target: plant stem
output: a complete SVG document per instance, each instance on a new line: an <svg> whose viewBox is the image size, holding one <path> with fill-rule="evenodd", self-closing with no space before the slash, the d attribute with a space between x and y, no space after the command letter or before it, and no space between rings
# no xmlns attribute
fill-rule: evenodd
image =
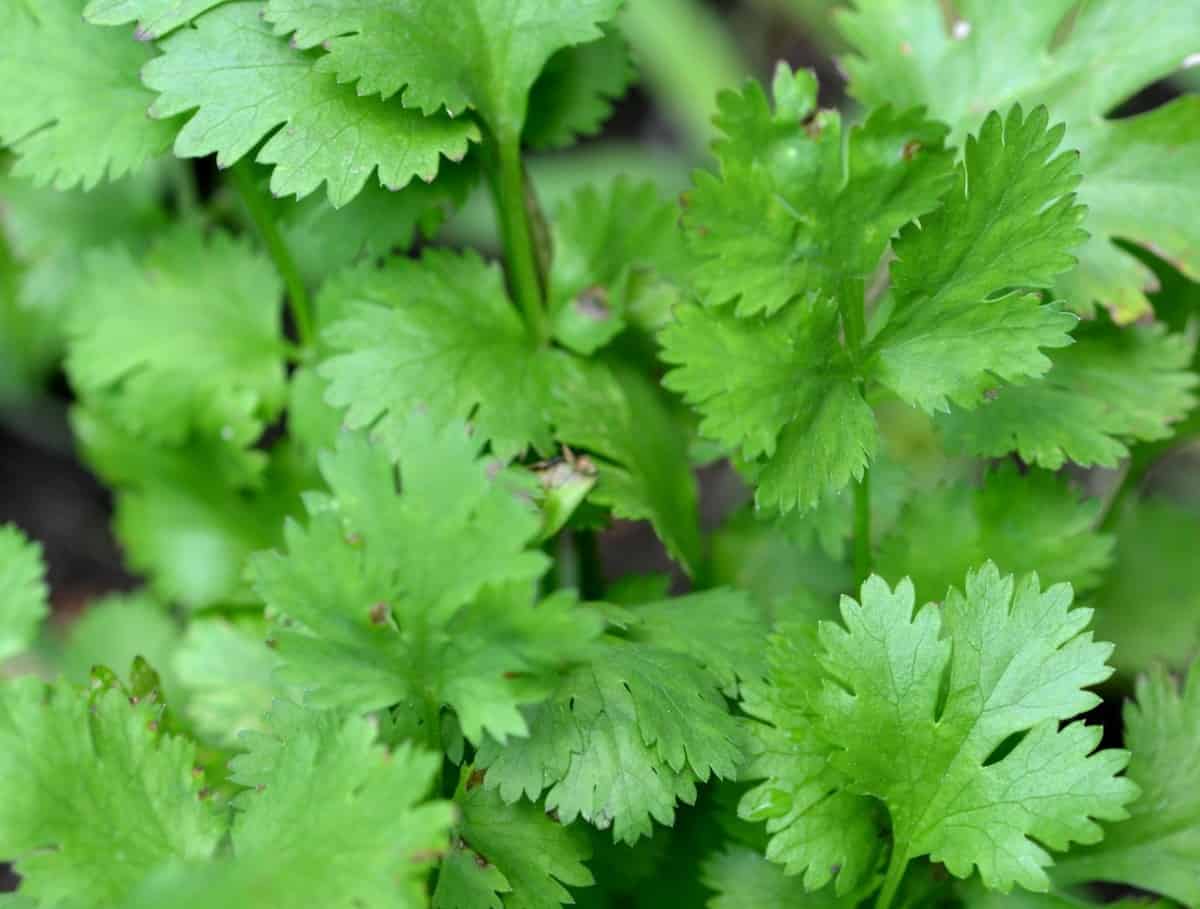
<svg viewBox="0 0 1200 909"><path fill-rule="evenodd" d="M838 301L843 324L843 330L852 365L859 377L858 382L861 390L865 391L865 383L862 377L862 353L866 336L866 323L865 278L845 278L840 283ZM854 489L854 568L856 587L860 586L870 575L872 570L870 466L866 466Z"/></svg>
<svg viewBox="0 0 1200 909"><path fill-rule="evenodd" d="M290 309L300 345L304 348L310 348L315 341L310 302L307 287L297 265L280 232L273 213L255 178L250 161L244 160L234 166L230 171L232 183L248 212L286 287Z"/></svg>
<svg viewBox="0 0 1200 909"><path fill-rule="evenodd" d="M580 595L583 599L595 601L604 598L605 588L597 535L594 530L582 529L574 531L573 540L578 566L578 580Z"/></svg>
<svg viewBox="0 0 1200 909"><path fill-rule="evenodd" d="M871 518L870 467L864 469L863 475L854 488L854 572L856 590L872 573Z"/></svg>
<svg viewBox="0 0 1200 909"><path fill-rule="evenodd" d="M549 326L543 303L542 283L539 274L527 204L525 178L518 137L501 137L496 140L496 171L493 184L495 202L505 249L512 292L525 317L528 328L539 345L549 340Z"/></svg>
<svg viewBox="0 0 1200 909"><path fill-rule="evenodd" d="M903 877L907 866L908 860L906 855L896 850L894 845L893 851L883 884L875 903L875 909L890 909Z"/></svg>

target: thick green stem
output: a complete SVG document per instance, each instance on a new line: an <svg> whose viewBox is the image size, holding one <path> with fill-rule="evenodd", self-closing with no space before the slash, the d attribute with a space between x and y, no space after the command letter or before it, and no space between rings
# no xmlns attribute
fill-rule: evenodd
<svg viewBox="0 0 1200 909"><path fill-rule="evenodd" d="M884 881L875 903L875 909L890 909L904 875L908 861L906 854L896 850L895 846Z"/></svg>
<svg viewBox="0 0 1200 909"><path fill-rule="evenodd" d="M315 340L308 290L302 275L280 232L270 205L259 187L249 162L244 160L233 167L230 172L232 183L252 220L287 289L289 304L299 343L305 349L311 348Z"/></svg>
<svg viewBox="0 0 1200 909"><path fill-rule="evenodd" d="M578 566L578 579L580 595L583 599L595 601L603 598L605 591L604 579L597 535L594 530L583 529L574 531L574 544Z"/></svg>
<svg viewBox="0 0 1200 909"><path fill-rule="evenodd" d="M870 467L864 469L863 475L854 488L854 570L856 587L860 587L872 573L871 518Z"/></svg>
<svg viewBox="0 0 1200 909"><path fill-rule="evenodd" d="M512 293L524 315L528 328L539 345L547 341L550 334L528 210L524 171L517 137L501 137L496 139L495 171L493 182L494 197L503 238Z"/></svg>

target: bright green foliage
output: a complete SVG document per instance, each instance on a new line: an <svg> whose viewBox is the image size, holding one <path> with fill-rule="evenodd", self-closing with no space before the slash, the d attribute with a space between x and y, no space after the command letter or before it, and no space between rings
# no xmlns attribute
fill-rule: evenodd
<svg viewBox="0 0 1200 909"><path fill-rule="evenodd" d="M676 208L663 202L655 185L618 178L604 192L591 185L581 188L555 212L553 239L554 254L548 275L548 304L557 342L586 357L607 344L626 328L631 311L645 294L652 292L660 273L671 268L680 255Z"/></svg>
<svg viewBox="0 0 1200 909"><path fill-rule="evenodd" d="M174 711L181 705L180 688L171 670L171 662L179 646L181 628L161 603L144 592L128 594L113 594L92 602L86 611L70 628L58 660L64 676L68 681L80 685L88 684L94 666L127 668L140 656L160 673L164 696Z"/></svg>
<svg viewBox="0 0 1200 909"><path fill-rule="evenodd" d="M801 878L786 876L783 870L770 862L757 851L743 846L733 846L707 859L703 865L702 878L705 886L717 893L707 904L708 909L758 909L769 906L787 906L802 909L850 909L857 904L852 898L840 899L829 891L814 894L806 891Z"/></svg>
<svg viewBox="0 0 1200 909"><path fill-rule="evenodd" d="M340 718L336 713L309 711L282 700L272 708L268 732L246 735L247 752L231 762L231 780L247 789L234 800L236 815L232 830L232 856L212 863L171 870L147 882L129 909L168 905L185 909L214 909L225 906L268 906L312 905L377 909L420 909L426 905L425 874L446 846L454 812L449 802L426 800L440 759L406 744L390 752L376 743L374 726L364 718Z"/></svg>
<svg viewBox="0 0 1200 909"><path fill-rule="evenodd" d="M876 442L874 418L855 381L851 359L838 342L838 310L832 300L814 300L810 308L790 307L774 317L737 318L730 306L709 310L691 304L676 310L676 321L662 332L663 359L676 367L663 382L678 393L701 411L700 433L734 450L752 472L758 505L783 510L813 507L823 495L837 491L862 474L874 453Z"/></svg>
<svg viewBox="0 0 1200 909"><path fill-rule="evenodd" d="M48 612L48 591L45 579L46 570L40 547L26 538L15 526L0 524L0 662L20 653L33 641L42 622Z"/></svg>
<svg viewBox="0 0 1200 909"><path fill-rule="evenodd" d="M89 189L105 178L114 179L137 169L169 146L177 124L149 120L145 112L154 97L139 85L139 69L153 56L150 50L120 34L89 27L81 18L85 0L67 0L33 4L9 0L0 11L0 142L19 155L13 173L64 189L80 184Z"/></svg>
<svg viewBox="0 0 1200 909"><path fill-rule="evenodd" d="M977 487L954 481L927 493L914 496L881 542L875 568L880 575L893 581L910 576L919 598L939 600L973 567L990 558L1004 572L1022 575L1035 570L1046 583L1070 582L1077 592L1098 587L1111 560L1114 538L1096 531L1101 502L1091 499L1082 500L1067 482L1047 472L1033 470L1023 475L1010 465L988 473Z"/></svg>
<svg viewBox="0 0 1200 909"><path fill-rule="evenodd" d="M252 570L257 591L269 606L299 624L276 635L289 679L308 690L311 701L368 711L401 702L421 720L432 722L444 702L455 710L466 738L477 742L484 730L501 739L528 731L518 706L543 696L553 684L550 674L600 629L562 595L535 607L529 586L546 568L546 557L525 547L539 533L539 516L523 497L524 476L475 459L479 446L458 423L437 432L427 417L415 416L399 439L400 489L388 453L359 436L346 435L320 465L331 494L307 496L308 526L288 522L285 553L256 556Z"/></svg>
<svg viewBox="0 0 1200 909"><path fill-rule="evenodd" d="M1098 880L1122 883L1170 897L1189 907L1200 906L1200 767L1194 758L1200 750L1200 672L1194 666L1181 686L1160 668L1138 679L1137 701L1128 703L1124 712L1125 742L1132 753L1127 775L1142 788L1142 796L1130 807L1131 818L1108 829L1102 843L1072 855L1055 870L1055 879L1064 883Z"/></svg>
<svg viewBox="0 0 1200 909"><path fill-rule="evenodd" d="M140 263L124 251L101 251L90 256L71 318L67 370L78 395L125 431L158 444L179 445L194 433L240 447L253 443L282 407L285 395L284 352L279 336L281 284L269 261L243 243L219 233L206 240L197 229L184 228L164 235Z"/></svg>
<svg viewBox="0 0 1200 909"><path fill-rule="evenodd" d="M387 440L402 432L418 408L427 411L438 426L470 418L478 437L491 443L496 454L505 460L531 446L542 452L551 450L553 437L550 426L551 391L570 364L561 352L537 350L505 291L502 273L473 254L458 255L447 251L429 251L420 261L397 259L381 270L364 269L343 277L326 297L346 317L326 331L326 343L337 353L323 364L320 372L331 383L327 398L334 406L347 408L346 421L352 429L372 425L385 418L380 430Z"/></svg>
<svg viewBox="0 0 1200 909"><path fill-rule="evenodd" d="M973 411L955 411L940 419L949 448L993 458L1015 451L1024 460L1056 471L1068 460L1079 465L1113 467L1129 453L1127 444L1134 441L1155 441L1170 437L1174 425L1194 407L1197 376L1189 370L1196 342L1183 334L1171 334L1159 323L1118 328L1102 318L1082 324L1075 332L1077 344L1051 353L1052 368L1042 381L998 389L988 402Z"/></svg>
<svg viewBox="0 0 1200 909"><path fill-rule="evenodd" d="M792 301L811 302L838 295L846 282L870 278L894 233L907 222L935 207L949 179L951 155L943 146L945 128L924 118L920 111L877 110L843 140L841 117L828 110L815 115L817 82L810 71L793 72L781 64L773 81L774 108L758 83L748 83L742 92L721 94L716 122L724 135L713 145L722 169L719 176L699 172L685 213L690 237L698 262L691 277L713 305L736 300L736 315L773 314Z"/></svg>
<svg viewBox="0 0 1200 909"><path fill-rule="evenodd" d="M462 816L452 835L453 846L440 865L437 889L433 898L433 909L553 909L575 901L564 886L587 887L594 882L591 874L582 862L591 855L587 840L579 828L567 828L548 816L540 807L527 803L505 804L496 794L479 786L481 780L467 768L454 801Z"/></svg>
<svg viewBox="0 0 1200 909"><path fill-rule="evenodd" d="M84 11L85 20L95 25L110 26L137 23L135 35L139 41L158 40L177 28L191 21L201 14L226 0L89 0Z"/></svg>
<svg viewBox="0 0 1200 909"><path fill-rule="evenodd" d="M842 32L859 55L844 59L853 95L865 104L927 105L932 115L950 124L958 136L975 127L987 111L1015 103L1048 105L1053 117L1067 122L1069 146L1080 149L1085 178L1079 200L1089 208L1085 225L1093 237L1081 253L1081 267L1061 284L1069 302L1086 312L1097 299L1124 322L1150 310L1144 291L1153 285L1148 269L1111 242L1117 236L1160 249L1193 278L1200 277L1200 231L1192 214L1200 202L1200 120L1196 97L1184 97L1160 109L1130 119L1106 120L1104 115L1148 84L1173 73L1197 49L1200 9L1192 0L1163 0L1148 7L1116 0L1097 0L1078 6L1071 0L1050 0L1013 7L984 0L961 0L954 5L961 19L949 25L937 0L855 0L856 10L840 18Z"/></svg>
<svg viewBox="0 0 1200 909"><path fill-rule="evenodd" d="M599 481L590 501L611 508L615 516L632 520L649 519L671 555L690 572L695 572L702 556L696 484L688 465L686 439L679 422L658 389L638 373L617 364L609 368L601 365L572 371L556 390L557 437L566 444L591 450Z"/></svg>
<svg viewBox="0 0 1200 909"><path fill-rule="evenodd" d="M621 97L635 77L626 43L620 32L614 28L608 28L601 39L564 48L550 58L530 91L530 100L522 138L527 145L541 149L559 149L572 145L578 138L596 135L612 112L613 102Z"/></svg>
<svg viewBox="0 0 1200 909"><path fill-rule="evenodd" d="M1156 496L1123 511L1115 525L1117 539L1114 564L1095 600L1097 633L1117 644L1113 661L1122 672L1133 673L1162 662L1179 669L1200 652L1200 578L1195 570L1196 541L1200 538L1200 516L1195 509Z"/></svg>
<svg viewBox="0 0 1200 909"><path fill-rule="evenodd" d="M847 822L882 803L891 821L891 853L885 891L896 886L908 861L926 854L960 878L977 869L988 888L1047 889L1048 848L1064 851L1071 842L1094 843L1102 834L1095 820L1120 820L1139 790L1117 774L1127 763L1128 752L1109 750L1094 753L1100 731L1078 722L1059 728L1059 724L1099 702L1085 687L1107 679L1111 645L1094 643L1085 629L1092 611L1071 608L1071 589L1061 584L1042 592L1035 574L1015 582L990 564L967 576L966 594L951 589L940 609L931 605L915 612L912 582L902 581L893 591L878 577L864 583L861 603L842 598L842 624L821 623L815 671L811 659L778 666L771 677L784 722L767 733L768 745L784 734L801 747L798 758L772 757L790 769L777 788L790 798L780 803L772 777L743 803L744 815L790 820L788 827L775 820L774 859L809 868L816 886L828 878L828 866L815 861L817 845L848 834ZM819 815L836 810L841 823L813 824L826 838L815 842L802 834L810 814L799 807L801 794L826 791L841 793L810 808ZM842 846L860 874L868 868L865 833L857 844ZM792 646L803 650L812 642L793 635ZM805 676L820 674L819 689Z"/></svg>
<svg viewBox="0 0 1200 909"><path fill-rule="evenodd" d="M158 734L157 721L161 708L149 703L132 705L123 692L109 688L88 694L62 684L50 689L32 678L7 682L0 690L0 853L12 858L23 877L21 892L43 907L76 906L82 893L91 907L118 907L147 874L168 862L204 860L213 854L224 832L223 819L201 791L202 781L194 774L195 748L185 740Z"/></svg>
<svg viewBox="0 0 1200 909"><path fill-rule="evenodd" d="M986 119L977 137L969 136L955 186L938 209L906 227L893 247L897 260L890 268L895 305L888 322L871 344L871 373L904 400L928 411L947 410L947 399L971 408L998 379L1013 383L1044 374L1051 366L1041 349L1067 346L1075 319L1025 289L1042 288L1075 263L1070 254L1086 235L1077 227L1084 214L1070 193L1079 183L1075 154L1053 156L1064 134L1061 127L1049 128L1045 108L1026 116L1015 106L1005 119L994 113Z"/></svg>
<svg viewBox="0 0 1200 909"><path fill-rule="evenodd" d="M753 609L743 596L722 590L635 608L617 615L625 633L622 639L611 634L594 643L579 666L566 674L547 702L529 710L529 738L512 740L502 749L492 740L485 741L477 759L486 772L485 786L496 789L506 802L544 797L546 806L567 824L581 817L601 829L612 827L614 840L632 843L651 832L651 819L671 826L676 801L694 802L698 780L733 777L742 757L741 733L721 693L735 694L738 674L754 671L757 622Z"/></svg>
<svg viewBox="0 0 1200 909"><path fill-rule="evenodd" d="M268 0L266 16L280 34L290 34L298 48L307 49L322 45L327 52L316 66L320 72L335 74L339 82L351 82L361 95L379 95L385 100L401 92L403 105L432 115L442 108L454 116L469 108L477 109L487 126L507 142L519 136L525 120L528 94L544 65L561 48L602 38L598 25L614 16L620 0L464 0L450 4L433 0L413 0L400 4L384 0ZM440 41L413 41L413 35L436 35Z"/></svg>
<svg viewBox="0 0 1200 909"><path fill-rule="evenodd" d="M349 202L377 169L380 184L398 189L417 176L430 181L436 176L440 156L458 159L465 155L469 141L478 138L477 128L465 120L454 121L443 115L427 116L357 94L330 73L314 72L314 59L273 35L260 16L260 2L233 2L203 15L193 29L181 30L161 42L164 53L142 69L146 85L160 94L150 110L155 117L168 117L196 110L175 141L175 153L182 158L216 154L220 166L230 166L270 135L256 155L258 162L274 166L270 185L274 194L305 196L327 182L329 201L337 208Z"/></svg>

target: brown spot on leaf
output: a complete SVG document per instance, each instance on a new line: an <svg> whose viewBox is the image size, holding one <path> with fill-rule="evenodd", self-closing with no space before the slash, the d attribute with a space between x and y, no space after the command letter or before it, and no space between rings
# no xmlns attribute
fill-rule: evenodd
<svg viewBox="0 0 1200 909"><path fill-rule="evenodd" d="M914 139L905 143L901 151L901 158L905 161L912 161L922 148L922 143Z"/></svg>
<svg viewBox="0 0 1200 909"><path fill-rule="evenodd" d="M611 316L608 290L604 287L597 284L584 290L575 298L574 305L577 312L586 318L599 322L607 321Z"/></svg>
<svg viewBox="0 0 1200 909"><path fill-rule="evenodd" d="M373 625L382 626L387 623L391 615L390 607L388 603L381 601L372 606L369 613L370 620Z"/></svg>
<svg viewBox="0 0 1200 909"><path fill-rule="evenodd" d="M468 779L465 788L469 791L479 787L484 781L486 775L486 771L482 769L474 769Z"/></svg>

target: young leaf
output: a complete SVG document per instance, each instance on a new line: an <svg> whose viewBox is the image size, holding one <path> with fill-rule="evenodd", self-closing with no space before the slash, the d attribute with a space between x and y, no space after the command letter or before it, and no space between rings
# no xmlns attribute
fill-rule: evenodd
<svg viewBox="0 0 1200 909"><path fill-rule="evenodd" d="M1097 499L1083 500L1065 481L1048 472L1032 470L1022 475L1012 464L989 473L976 488L956 481L911 499L894 526L880 544L874 570L888 580L910 576L919 598L938 600L974 566L989 558L1005 573L1024 574L1035 570L1048 584L1069 581L1077 592L1099 587L1112 558L1113 537L1096 532L1101 502Z"/></svg>
<svg viewBox="0 0 1200 909"><path fill-rule="evenodd" d="M1173 425L1195 407L1197 376L1189 370L1196 342L1185 334L1169 334L1162 324L1117 327L1104 318L1084 323L1075 331L1076 344L1051 353L1052 370L1039 382L999 388L992 399L972 411L957 410L938 418L949 449L994 458L1015 451L1025 461L1056 471L1068 461L1084 466L1114 467L1129 454L1128 444L1135 441L1154 441L1170 437Z"/></svg>
<svg viewBox="0 0 1200 909"><path fill-rule="evenodd" d="M224 821L201 789L202 782L194 772L196 749L186 741L157 733L160 708L147 702L133 705L120 689L103 689L88 694L62 684L50 689L33 678L6 682L0 689L0 853L13 858L22 877L21 893L44 906L72 905L85 893L89 905L118 906L146 876L168 863L205 860L212 856L224 834Z"/></svg>
<svg viewBox="0 0 1200 909"><path fill-rule="evenodd" d="M45 578L46 570L40 546L29 540L14 525L0 525L0 663L23 651L32 643L43 620L49 614L48 591Z"/></svg>
<svg viewBox="0 0 1200 909"><path fill-rule="evenodd" d="M598 481L590 501L610 507L616 517L634 520L648 519L671 555L691 574L697 570L703 553L699 527L697 486L687 458L686 438L659 390L641 375L620 365L594 364L573 371L553 391L556 397L556 435L563 443L588 449L595 457Z"/></svg>
<svg viewBox="0 0 1200 909"><path fill-rule="evenodd" d="M550 426L551 391L569 365L563 353L537 349L505 291L501 270L473 255L431 249L419 261L398 259L381 269L362 269L338 283L336 300L325 294L322 300L345 315L325 332L325 341L335 353L319 369L330 384L326 399L336 407L347 408L346 423L352 428L376 425L386 438L400 434L416 409L424 409L438 426L470 418L479 439L492 442L493 452L506 461L529 447L548 452L554 444Z"/></svg>
<svg viewBox="0 0 1200 909"><path fill-rule="evenodd" d="M58 0L50 4L6 2L0 12L0 140L18 155L14 173L63 190L80 184L87 190L104 179L115 179L136 170L168 148L179 124L150 120L145 113L154 96L139 85L139 70L154 54L122 34L90 27L80 19L85 0Z"/></svg>
<svg viewBox="0 0 1200 909"><path fill-rule="evenodd" d="M190 22L206 11L225 2L225 0L90 0L84 11L84 18L90 23L101 26L115 26L137 22L135 37L140 41L154 41L164 37L172 31Z"/></svg>
<svg viewBox="0 0 1200 909"><path fill-rule="evenodd" d="M1093 642L1086 629L1092 610L1071 608L1072 592L1067 584L1041 591L1035 574L1015 582L990 564L967 576L965 594L951 589L941 610L929 605L915 612L912 582L903 581L892 591L877 577L864 583L861 604L844 597L841 606L843 624L822 623L820 634L825 682L814 700L819 734L835 747L830 761L855 790L884 802L892 821L893 841L888 882L895 882L909 860L926 854L960 878L977 869L988 888L1046 890L1050 857L1044 847L1064 851L1071 842L1095 843L1103 834L1095 820L1120 820L1139 791L1132 781L1118 776L1130 756L1120 750L1095 751L1101 730L1076 722L1059 729L1060 723L1089 709L1100 700L1085 688L1108 678L1111 645ZM877 747L880 740L894 743L888 750Z"/></svg>
<svg viewBox="0 0 1200 909"><path fill-rule="evenodd" d="M927 105L933 115L951 124L958 136L975 126L984 112L1013 102L1049 106L1053 118L1066 121L1069 145L1082 151L1080 201L1088 208L1084 225L1093 236L1080 253L1080 268L1060 281L1059 288L1072 305L1086 312L1099 300L1122 322L1133 320L1151 309L1144 292L1154 284L1150 271L1111 241L1118 236L1162 251L1193 278L1200 277L1200 229L1191 214L1200 204L1200 99L1188 95L1153 111L1133 118L1105 119L1110 110L1148 85L1173 73L1196 49L1196 36L1200 31L1200 7L1191 0L1163 0L1146 9L1118 0L1099 0L1080 6L1068 0L1048 0L1016 9L984 0L958 0L956 23L947 23L938 0L855 0L856 10L840 17L841 32L859 55L844 59L852 94L863 104Z"/></svg>
<svg viewBox="0 0 1200 909"><path fill-rule="evenodd" d="M721 694L728 681L727 660L744 667L738 642L748 639L742 628L755 625L755 614L743 596L728 592L714 592L702 596L720 598L726 609L708 613L714 620L704 628L714 643L698 651L679 630L665 634L661 621L639 625L637 608L631 610L626 640L608 636L593 644L581 665L565 674L549 701L529 710L529 738L512 740L503 748L488 739L478 753L478 765L486 770L485 785L510 803L524 797L537 801L546 792L546 807L567 824L580 817L601 829L612 827L614 840L632 843L651 832L651 819L670 826L674 821L676 801L694 802L697 782L714 777L731 778L742 758L740 731ZM682 598L661 606L674 614L673 626L689 622L689 599ZM718 660L712 654L721 652L724 639L728 655Z"/></svg>
<svg viewBox="0 0 1200 909"><path fill-rule="evenodd" d="M564 885L587 888L594 880L583 862L591 856L587 840L580 829L569 829L548 816L540 807L529 803L505 804L496 794L471 781L476 778L466 771L466 785L460 785L454 801L462 816L453 833L453 846L439 868L438 885L433 897L433 909L553 909L575 901Z"/></svg>
<svg viewBox="0 0 1200 909"><path fill-rule="evenodd" d="M286 392L283 344L280 335L282 286L270 261L240 241L219 232L206 240L197 228L182 227L165 234L140 263L123 250L98 251L89 256L70 321L66 369L77 393L127 432L155 444L180 445L194 433L241 448L252 444L283 407Z"/></svg>
<svg viewBox="0 0 1200 909"><path fill-rule="evenodd" d="M438 0L413 0L402 5L383 0L269 0L265 16L301 50L321 45L327 52L317 65L320 72L335 74L339 83L354 83L359 95L380 95L385 100L399 93L404 106L433 114L443 107L453 117L469 107L478 110L490 129L505 140L519 138L525 119L529 91L548 60L561 48L602 38L599 25L614 17L620 0L464 0L448 5Z"/></svg>
<svg viewBox="0 0 1200 909"><path fill-rule="evenodd" d="M817 82L810 71L793 72L781 64L774 81L774 110L758 83L749 83L741 93L725 92L719 97L716 123L725 135L713 145L722 168L719 176L700 172L686 209L686 223L698 263L692 278L713 305L736 300L736 315L772 314L793 300L821 299L836 295L847 280L867 278L875 270L893 234L905 223L934 207L948 183L952 154L944 146L945 127L925 119L918 109L899 114L886 108L874 112L843 141L840 115L827 111L815 115Z"/></svg>
<svg viewBox="0 0 1200 909"><path fill-rule="evenodd" d="M1125 743L1133 754L1126 775L1141 787L1143 796L1130 807L1131 818L1107 829L1104 842L1072 853L1057 864L1052 877L1063 885L1094 880L1120 883L1161 894L1192 908L1200 904L1200 770L1194 756L1200 751L1200 670L1194 666L1181 686L1161 667L1138 679L1136 702L1128 702L1123 713Z"/></svg>
<svg viewBox="0 0 1200 909"><path fill-rule="evenodd" d="M717 893L707 904L708 909L760 909L767 906L787 906L799 909L852 909L860 903L852 898L839 898L830 891L815 893L807 892L800 878L786 875L782 869L770 862L757 851L743 846L731 846L707 859L703 864L701 874L704 885Z"/></svg>
<svg viewBox="0 0 1200 909"><path fill-rule="evenodd" d="M904 400L931 412L948 409L947 398L964 407L973 407L997 378L1012 383L1043 375L1051 366L1041 349L1067 346L1076 319L1027 290L1047 287L1057 275L1075 264L1070 252L1087 236L1078 227L1084 213L1070 193L1079 184L1075 154L1052 156L1062 139L1063 127L1049 128L1047 111L1038 108L1027 117L1015 106L1004 120L995 112L986 119L977 137L969 137L954 189L947 194L940 208L905 227L893 248L897 259L891 269L895 306L888 321L870 345L870 373Z"/></svg>
<svg viewBox="0 0 1200 909"><path fill-rule="evenodd" d="M257 591L268 605L298 624L277 634L288 680L308 690L310 701L365 711L403 703L417 721L431 723L445 703L455 710L466 738L476 743L485 730L498 739L527 732L518 705L540 699L552 684L550 674L600 629L562 595L534 606L530 585L547 568L544 555L526 548L540 531L538 513L526 502L525 477L475 459L480 445L458 423L437 431L428 417L415 416L399 439L400 491L389 454L357 435L344 435L336 451L321 458L321 470L332 493L307 497L310 518L306 528L290 522L285 531L286 554L264 554L253 559L252 574Z"/></svg>
<svg viewBox="0 0 1200 909"><path fill-rule="evenodd" d="M329 73L316 71L313 59L274 35L260 16L260 2L232 2L204 14L191 29L181 30L162 41L163 54L144 66L143 79L159 96L150 110L158 118L195 111L175 140L175 153L181 157L199 157L216 152L219 166L229 167L269 136L255 160L274 167L270 186L273 194L305 196L326 182L330 203L339 208L354 198L377 169L380 184L399 189L418 176L429 182L436 176L441 155L457 161L466 154L468 143L479 138L477 128L467 120L452 120L444 115L428 116L361 95Z"/></svg>
<svg viewBox="0 0 1200 909"><path fill-rule="evenodd" d="M810 308L790 307L772 317L737 318L732 306L705 308L692 304L677 308L674 321L660 335L663 359L674 367L663 383L701 411L700 433L737 452L757 481L756 499L759 506L780 509L811 508L827 493L835 492L863 473L877 445L875 419L855 380L851 360L839 342L838 308L833 300L814 300Z"/></svg>

